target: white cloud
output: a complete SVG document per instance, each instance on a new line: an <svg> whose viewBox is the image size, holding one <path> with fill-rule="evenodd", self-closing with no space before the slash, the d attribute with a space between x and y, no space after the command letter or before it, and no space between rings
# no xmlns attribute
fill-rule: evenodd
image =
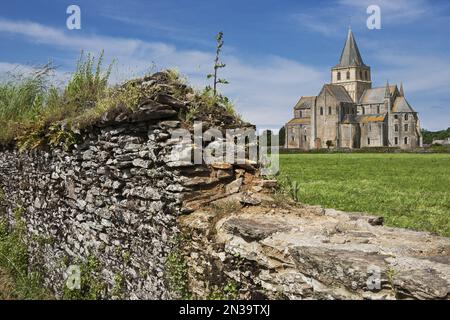
<svg viewBox="0 0 450 320"><path fill-rule="evenodd" d="M304 13L297 13L292 15L292 17L301 27L309 30L315 32L319 33L326 36L334 36L337 32L336 25L335 16L327 10L315 10L314 12Z"/></svg>
<svg viewBox="0 0 450 320"><path fill-rule="evenodd" d="M303 65L295 61L275 56L260 57L259 61L250 63L240 59L234 54L224 55L223 60L228 65L223 71L223 75L230 83L219 88L235 102L238 112L242 114L246 120L258 125L281 126L292 117L292 107L301 95L316 94L327 78L327 74L309 66ZM213 52L207 52L195 50L179 50L175 46L164 43L147 42L137 39L107 37L94 35L82 36L70 32L66 32L32 22L19 22L0 19L0 31L22 36L28 41L37 42L76 52L82 49L89 52L98 52L103 49L107 55L118 59L118 64L115 69L114 81L119 81L145 73L154 62L158 68L176 67L188 77L195 86L199 87L207 85L206 74L211 72L214 57Z"/></svg>

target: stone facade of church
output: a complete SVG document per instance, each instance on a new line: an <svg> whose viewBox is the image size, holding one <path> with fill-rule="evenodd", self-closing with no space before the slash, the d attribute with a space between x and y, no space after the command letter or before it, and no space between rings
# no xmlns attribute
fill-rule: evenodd
<svg viewBox="0 0 450 320"><path fill-rule="evenodd" d="M411 149L423 146L418 115L405 98L403 86L391 85L387 83L384 87L372 88L371 73L370 67L364 64L352 32L349 30L346 42L338 65L331 69L331 83L324 85L317 96L302 96L294 108L294 118L286 124L286 138L285 147L306 150L318 148L352 148L373 147L395 147L403 149Z"/></svg>

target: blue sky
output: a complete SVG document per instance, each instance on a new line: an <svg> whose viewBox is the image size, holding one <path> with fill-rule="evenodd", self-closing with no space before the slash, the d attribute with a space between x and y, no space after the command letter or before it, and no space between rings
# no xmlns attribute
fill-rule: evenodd
<svg viewBox="0 0 450 320"><path fill-rule="evenodd" d="M108 0L87 1L39 0L32 1L16 0L2 3L0 14L0 72L19 67L26 69L31 65L39 65L51 60L58 66L57 78L64 79L72 69L81 50L97 53L104 49L107 60L117 59L112 81L119 81L165 67L174 67L187 76L196 87L208 84L205 75L210 72L214 53L214 36L219 31L224 31L225 45L223 60L227 65L222 74L231 84L220 88L223 93L230 96L245 119L261 127L278 128L290 119L293 106L301 95L316 95L330 77L330 68L338 62L350 22L365 63L371 66L373 86L383 86L387 81L399 84L403 81L406 98L419 113L423 128L434 130L450 127L450 2L433 0L334 0L330 1L230 0L225 1L207 0L153 0L149 1L137 0L120 1ZM81 7L82 30L67 30L66 25L66 8L73 3ZM375 3L381 7L381 30L369 30L366 26L366 7Z"/></svg>

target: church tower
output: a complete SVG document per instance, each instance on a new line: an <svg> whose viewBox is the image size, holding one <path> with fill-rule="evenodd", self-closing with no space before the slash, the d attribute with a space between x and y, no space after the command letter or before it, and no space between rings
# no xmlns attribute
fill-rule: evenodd
<svg viewBox="0 0 450 320"><path fill-rule="evenodd" d="M355 103L358 103L359 99L364 91L365 89L370 89L372 84L370 67L364 64L351 29L349 29L347 39L341 55L339 64L332 68L331 77L331 84L343 85Z"/></svg>

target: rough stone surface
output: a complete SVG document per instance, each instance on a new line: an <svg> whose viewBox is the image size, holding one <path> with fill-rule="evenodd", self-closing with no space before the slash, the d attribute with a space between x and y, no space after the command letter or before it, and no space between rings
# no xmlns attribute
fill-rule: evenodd
<svg viewBox="0 0 450 320"><path fill-rule="evenodd" d="M197 212L179 218L183 232L191 235L192 240L186 250L196 253L196 259L188 258L189 264L197 267L190 270L190 286L197 295L203 297L220 288L211 285L212 275L223 274L222 284L233 280L240 286L239 297L245 299L256 298L283 299L450 299L450 239L421 232L373 225L373 217L310 206L266 204L259 206L242 208L217 217L213 213Z"/></svg>

